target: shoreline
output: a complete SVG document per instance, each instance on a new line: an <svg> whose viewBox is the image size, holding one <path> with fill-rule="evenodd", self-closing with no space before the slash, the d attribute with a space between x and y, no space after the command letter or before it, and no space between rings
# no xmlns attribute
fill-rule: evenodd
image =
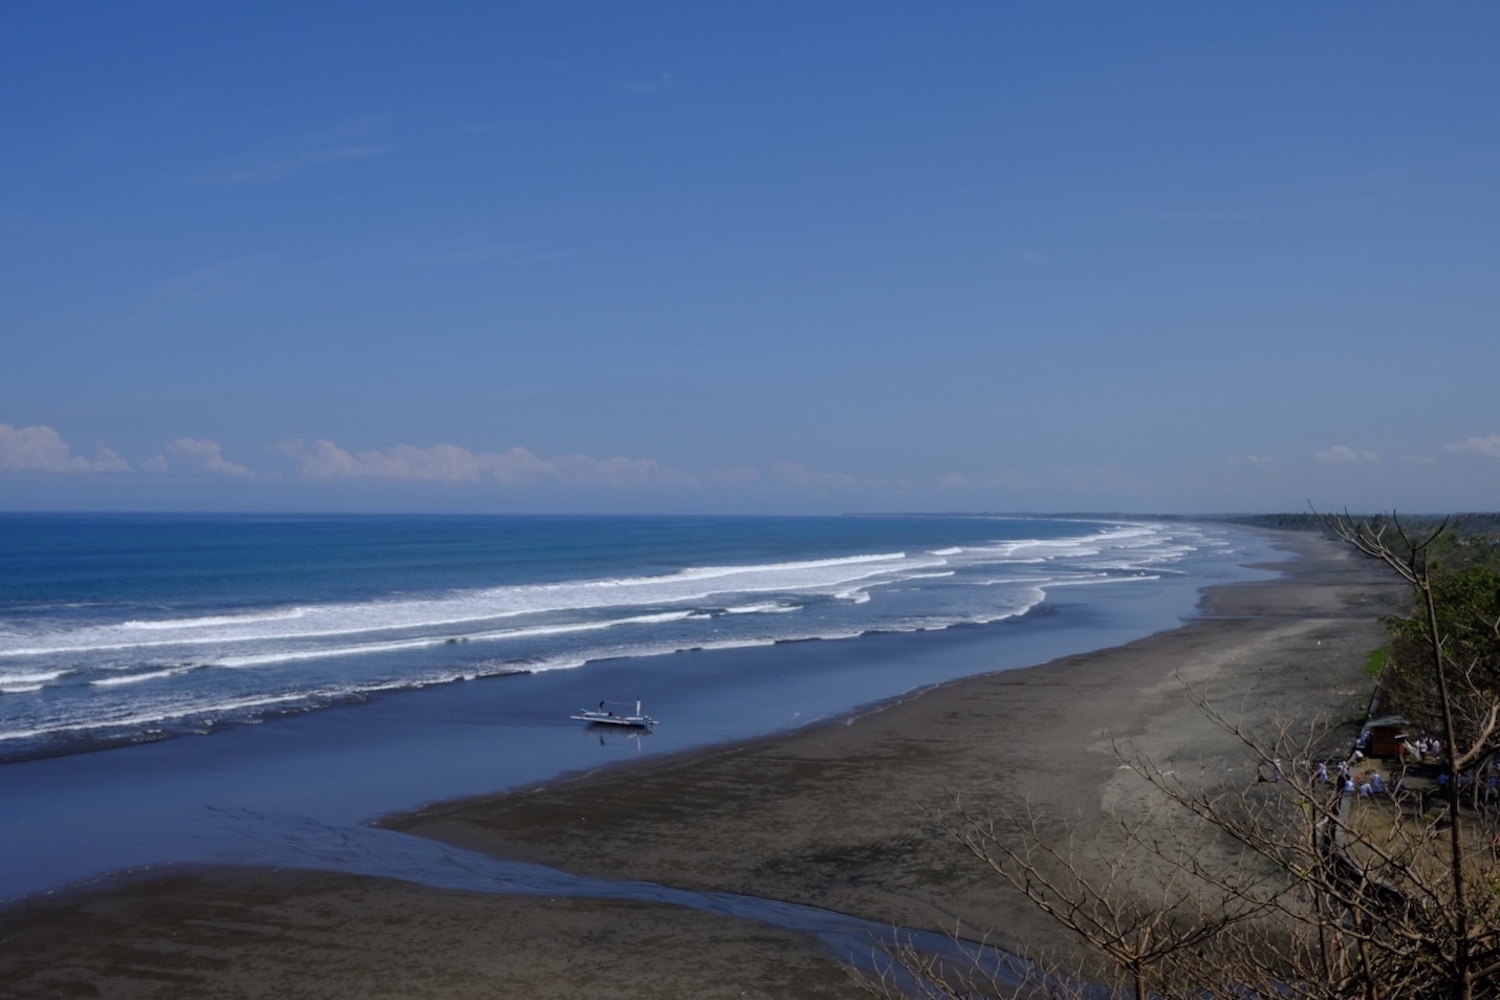
<svg viewBox="0 0 1500 1000"><path fill-rule="evenodd" d="M1367 652L1381 641L1378 618L1388 607L1344 590L1345 560L1313 566L1317 544L1306 547L1291 576L1207 589L1201 605L1210 615L1121 646L940 684L781 736L746 741L566 778L517 792L436 805L379 821L380 825L485 853L605 878L637 878L701 890L722 890L802 902L904 926L951 930L956 921L1017 951L1028 936L1003 929L1029 913L1029 905L1006 899L978 872L961 871L965 860L922 815L922 808L941 808L950 791L1015 810L1036 802L1076 818L1088 829L1103 827L1105 803L1120 799L1119 763L1105 745L1110 737L1127 739L1168 764L1225 752L1216 729L1181 702L1173 675L1181 669L1190 683L1217 686L1216 702L1269 695L1277 703L1322 701L1351 720L1363 713L1372 681L1362 672ZM1266 666L1245 663L1260 654L1286 668L1322 658L1328 668L1299 678L1284 670L1263 684ZM1356 586L1398 592L1381 577ZM1319 628L1326 622L1358 623L1369 628Z"/></svg>
<svg viewBox="0 0 1500 1000"><path fill-rule="evenodd" d="M805 728L947 680L1048 661L1067 654L1102 649L1180 625L1194 614L1205 585L1257 577L1241 565L1272 556L1263 536L1238 532L1226 552L1190 555L1184 572L1060 589L1036 612L987 624L862 634L848 639L610 658L576 669L545 671L421 688L277 719L265 725L230 725L198 738L165 739L100 754L66 754L0 767L0 796L17 806L0 820L0 854L28 858L28 865L0 866L0 900L13 901L115 872L160 868L173 863L308 865L308 845L280 847L285 831L269 828L263 817L280 816L346 829L422 805L523 788L622 762L724 746ZM601 697L644 700L653 714L668 721L649 736L593 733L566 719L569 711ZM100 838L90 817L108 815L112 835Z"/></svg>
<svg viewBox="0 0 1500 1000"><path fill-rule="evenodd" d="M1402 589L1327 540L1276 532L1277 545L1303 552L1276 580L1210 586L1200 597L1200 618L1126 645L929 687L786 733L600 768L503 794L445 803L379 821L381 826L508 858L553 865L571 872L805 902L873 920L941 930L987 931L1001 947L1029 951L1065 949L1051 926L974 870L921 812L957 790L1003 807L1032 802L1097 827L1107 807L1131 794L1101 742L1105 731L1129 738L1163 760L1216 759L1226 753L1202 719L1191 719L1171 678L1182 670L1225 698L1322 700L1353 718L1370 692L1363 656L1382 639L1378 618ZM525 961L490 961L479 981L512 987L531 981L530 996L613 995L585 985L595 968L680 965L687 980L658 995L730 996L750 953L762 969L780 968L798 987L749 994L771 996L860 996L807 941L762 927L644 903L487 896L344 875L227 868L190 874L168 871L149 881L53 902L35 901L0 915L0 935L19 945L0 957L0 981L42 997L40 964L52 959L52 983L119 980L122 958L201 920L204 909L257 914L313 966L314 921L300 903L303 885L340 898L348 949L394 961L417 931L399 922L377 925L359 914L386 913L394 897L405 922L443 928L473 907L515 932L545 927ZM245 991L247 969L296 961L292 956L240 954L234 968L209 969L211 953L177 967L173 996ZM475 965L473 940L454 930L451 943L430 946L448 958L431 969L381 973L388 993L369 978L346 995L403 995L434 986L435 968ZM307 992L280 995L337 996L336 985L307 967ZM103 913L122 915L80 942L81 925ZM622 923L661 929L626 945ZM216 946L254 953L253 936ZM603 920L605 910L632 920Z"/></svg>
<svg viewBox="0 0 1500 1000"><path fill-rule="evenodd" d="M1245 569L1279 574L1271 580L1207 584L1200 589L1197 614L1177 625L1117 644L1061 655L1039 662L939 680L790 727L657 753L644 760L611 760L597 765L559 773L498 791L451 797L409 810L400 810L368 820L368 825L388 829L404 829L408 820L462 811L469 805L535 793L575 782L594 780L606 781L617 772L682 766L749 749L761 744L800 737L826 729L839 729L857 724L860 720L932 693L1000 674L1045 669L1069 660L1100 655L1222 616L1203 612L1213 593L1221 589L1277 583L1289 563L1283 559L1244 564ZM937 629L873 630L849 636L776 640L760 648L817 645L896 637L904 642L919 638L954 641L959 635L1018 624L1057 613L1045 600L1018 615L991 622L958 624ZM1273 538L1296 539L1297 533L1235 525L1235 529ZM661 655L671 656L706 652L696 648Z"/></svg>

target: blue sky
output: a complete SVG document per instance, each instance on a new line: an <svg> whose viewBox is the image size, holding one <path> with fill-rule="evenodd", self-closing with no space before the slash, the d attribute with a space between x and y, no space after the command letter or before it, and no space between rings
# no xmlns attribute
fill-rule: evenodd
<svg viewBox="0 0 1500 1000"><path fill-rule="evenodd" d="M1500 7L1482 4L950 3L15 3L0 12L0 338L0 509L827 512L844 510L1179 511L1494 509L1500 480L1500 239Z"/></svg>

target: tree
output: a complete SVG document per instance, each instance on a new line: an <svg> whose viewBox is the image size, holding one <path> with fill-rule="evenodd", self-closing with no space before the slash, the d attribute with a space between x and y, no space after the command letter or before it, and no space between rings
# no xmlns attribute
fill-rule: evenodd
<svg viewBox="0 0 1500 1000"><path fill-rule="evenodd" d="M1500 884L1485 861L1478 793L1463 807L1459 776L1493 755L1500 707L1500 592L1493 578L1436 573L1429 555L1450 527L1445 522L1414 536L1395 519L1357 520L1344 515L1325 522L1337 537L1399 574L1413 589L1413 613L1390 622L1402 681L1416 693L1442 743L1442 808L1428 812L1424 797L1399 789L1369 796L1351 795L1304 763L1329 757L1330 728L1313 723L1285 723L1256 731L1223 714L1195 691L1197 707L1233 737L1264 779L1253 783L1182 777L1119 744L1115 753L1153 790L1155 804L1144 817L1117 817L1108 841L1086 850L1036 811L997 815L955 800L929 812L971 855L1074 934L1084 947L1085 960L1070 969L1031 967L1026 975L997 976L974 963L966 968L933 961L914 948L891 949L891 960L936 997L1079 997L1092 994L1196 998L1292 995L1313 998L1500 997ZM1179 819L1163 824L1165 809Z"/></svg>
<svg viewBox="0 0 1500 1000"><path fill-rule="evenodd" d="M1416 608L1413 616L1393 622L1394 637L1409 649L1422 651L1405 670L1408 677L1425 673L1430 683L1421 702L1442 732L1447 834L1447 868L1452 897L1434 918L1446 924L1446 940L1434 943L1453 997L1472 997L1476 983L1500 973L1500 951L1496 938L1494 889L1473 883L1473 846L1465 841L1460 777L1476 764L1489 762L1494 755L1497 719L1500 715L1500 592L1492 571L1477 570L1445 575L1435 573L1430 556L1434 545L1449 529L1446 521L1421 536L1406 532L1396 518L1375 523L1346 517L1330 518L1329 525L1340 538L1391 568L1411 585ZM1420 682L1411 695L1425 691Z"/></svg>

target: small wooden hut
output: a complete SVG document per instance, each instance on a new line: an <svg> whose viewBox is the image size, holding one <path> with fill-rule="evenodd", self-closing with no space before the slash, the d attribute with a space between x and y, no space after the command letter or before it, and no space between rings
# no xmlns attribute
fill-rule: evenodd
<svg viewBox="0 0 1500 1000"><path fill-rule="evenodd" d="M1401 716L1387 716L1368 721L1365 725L1361 741L1365 754L1371 757L1386 759L1394 759L1400 757L1400 744L1405 741L1409 733L1409 720Z"/></svg>

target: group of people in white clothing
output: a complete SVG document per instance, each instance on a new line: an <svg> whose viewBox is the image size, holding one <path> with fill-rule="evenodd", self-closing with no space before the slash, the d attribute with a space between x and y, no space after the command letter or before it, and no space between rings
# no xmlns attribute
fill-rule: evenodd
<svg viewBox="0 0 1500 1000"><path fill-rule="evenodd" d="M1365 742L1363 738L1356 745L1349 758L1332 764L1326 761L1316 761L1311 764L1315 780L1320 786L1335 782L1342 794L1364 798L1379 795L1398 795L1402 790L1403 780L1399 776L1391 783L1377 766L1361 767L1366 758L1363 749ZM1457 775L1457 788L1473 797L1476 806L1482 801L1488 804L1500 803L1500 758L1476 770L1465 770ZM1442 761L1443 742L1423 734L1413 740L1402 736L1397 743L1400 771L1404 775L1410 763ZM1450 779L1445 769L1437 774L1435 779L1438 789L1446 789ZM1275 780L1281 779L1280 760L1274 762Z"/></svg>
<svg viewBox="0 0 1500 1000"><path fill-rule="evenodd" d="M1363 754L1358 749L1349 760L1339 760L1336 765L1337 781L1343 794L1367 798L1373 795L1394 794L1399 793L1401 782L1399 778L1394 784L1388 784L1378 767L1362 772L1356 770L1352 765L1357 765L1363 758ZM1314 770L1315 779L1320 784L1327 784L1333 779L1326 761L1317 761Z"/></svg>

